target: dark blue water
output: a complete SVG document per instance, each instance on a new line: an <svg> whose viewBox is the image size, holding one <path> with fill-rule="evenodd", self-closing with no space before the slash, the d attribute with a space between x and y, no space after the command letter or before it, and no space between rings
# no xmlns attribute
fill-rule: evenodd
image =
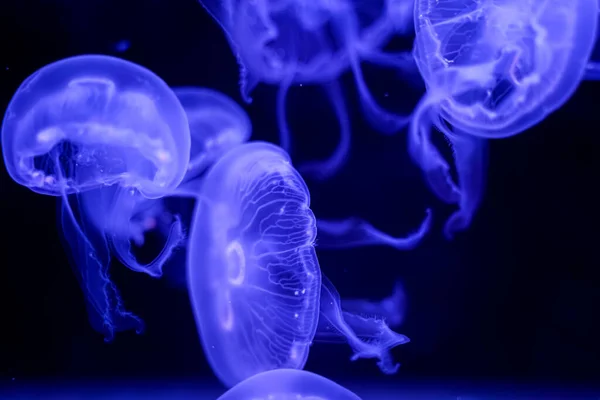
<svg viewBox="0 0 600 400"><path fill-rule="evenodd" d="M404 283L408 300L407 317L399 330L413 341L393 351L402 366L398 374L384 379L371 361L349 362L350 351L343 345L315 344L306 368L347 385L366 399L424 399L593 398L600 383L599 309L600 302L598 185L600 181L599 83L585 83L565 106L541 124L520 136L492 143L487 192L471 229L448 243L440 233L443 221L453 210L440 204L428 191L417 168L408 160L404 136L384 137L369 129L361 118L351 76L342 78L351 111L355 142L348 165L338 177L324 184L309 182L315 215L326 217L357 215L398 236L418 226L426 206L435 209L435 230L420 247L407 253L381 248L318 253L322 268L344 296L376 298L389 292L398 278ZM154 280L117 266L111 270L127 305L147 321L145 335L124 334L108 345L89 326L82 297L55 228L55 201L17 186L3 170L0 174L0 239L0 362L1 398L178 398L213 399L222 391L204 358L185 290L163 280ZM194 0L4 0L0 5L0 111L4 109L20 82L43 65L75 54L98 53L117 55L152 69L171 86L194 85L214 88L238 100L238 66L219 28ZM290 91L288 117L298 145L293 156L299 160L327 155L336 143L338 126L320 90L306 86ZM391 109L410 109L421 93L420 85L404 86L390 72L365 67L366 78L378 100ZM245 107L254 124L254 138L276 141L275 87L259 86L253 105ZM411 42L400 41L393 46L408 49ZM207 385L185 383L201 381Z"/></svg>

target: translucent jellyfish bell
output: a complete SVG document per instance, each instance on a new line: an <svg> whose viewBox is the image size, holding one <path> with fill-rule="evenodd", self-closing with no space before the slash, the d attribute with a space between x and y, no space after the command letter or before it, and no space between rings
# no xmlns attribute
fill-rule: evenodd
<svg viewBox="0 0 600 400"><path fill-rule="evenodd" d="M291 146L291 136L286 122L285 103L288 91L292 85L311 84L322 85L334 109L340 124L341 139L336 149L328 159L301 166L302 171L322 180L331 176L344 164L350 149L350 130L349 119L338 79L348 68L352 70L365 116L375 127L386 132L395 132L409 122L408 118L388 113L377 105L365 82L360 65L362 61L403 70L414 70L414 61L406 53L392 54L383 52L382 48L393 35L405 32L410 23L409 14L411 0L398 0L363 2L352 2L344 0L327 1L319 0L312 1L296 0L277 2L265 0L243 0L236 2L213 0L200 0L202 4L221 26L225 32L240 65L242 96L247 102L251 101L251 92L260 82L279 86L277 109L281 147L289 153Z"/></svg>
<svg viewBox="0 0 600 400"><path fill-rule="evenodd" d="M206 88L196 87L182 87L173 89L185 110L189 121L191 138L191 153L186 180L195 177L203 172L219 158L231 149L249 140L252 132L252 126L249 118L246 113L237 103L227 96L217 91Z"/></svg>
<svg viewBox="0 0 600 400"><path fill-rule="evenodd" d="M208 172L204 178L189 239L187 271L188 289L205 353L216 375L229 387L259 372L280 368L301 369L305 364L314 335L324 334L327 340L346 341L354 351L354 358L377 358L382 372L393 373L397 368L389 354L389 349L408 341L406 337L391 331L381 318L344 313L339 295L333 286L322 276L314 247L317 230L315 217L309 207L310 197L307 187L283 150L269 143L253 142L239 146L224 155Z"/></svg>
<svg viewBox="0 0 600 400"><path fill-rule="evenodd" d="M255 400L259 399L280 400L360 400L358 396L340 385L328 379L314 373L302 370L290 369L277 369L260 373L249 378L236 385L221 396L217 400Z"/></svg>
<svg viewBox="0 0 600 400"><path fill-rule="evenodd" d="M122 186L136 189L147 198L157 198L167 193L180 183L186 171L189 155L190 138L185 113L169 87L152 72L138 65L113 57L97 55L88 55L64 59L41 68L23 82L13 97L6 111L2 128L2 142L5 164L10 175L16 182L41 194L60 196L118 183Z"/></svg>
<svg viewBox="0 0 600 400"><path fill-rule="evenodd" d="M143 198L160 198L177 187L186 173L190 147L189 127L183 108L169 87L156 75L141 66L113 57L97 55L71 57L45 66L26 79L16 92L7 109L2 126L2 151L9 175L18 183L38 193L61 197L60 223L65 246L69 248L72 261L88 303L92 325L110 340L116 330L141 329L141 321L123 308L117 289L110 280L108 272L110 261L109 243L129 240L132 234L129 218L136 203Z"/></svg>
<svg viewBox="0 0 600 400"><path fill-rule="evenodd" d="M448 220L445 230L448 236L467 227L481 200L485 177L486 151L485 139L510 137L526 130L560 107L571 96L582 79L595 77L588 63L596 38L598 4L597 0L579 0L564 2L526 0L489 1L443 0L435 2L416 0L414 18L416 35L414 56L427 87L427 91L414 113L409 136L411 155L424 171L432 190L443 200L450 203L459 203L461 209ZM450 176L448 166L430 140L430 129L433 125L443 133L453 148L459 184L455 185Z"/></svg>

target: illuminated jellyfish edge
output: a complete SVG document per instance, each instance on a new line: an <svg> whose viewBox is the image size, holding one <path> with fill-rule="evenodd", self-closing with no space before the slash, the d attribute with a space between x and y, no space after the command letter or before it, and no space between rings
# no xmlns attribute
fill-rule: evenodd
<svg viewBox="0 0 600 400"><path fill-rule="evenodd" d="M322 376L306 370L284 369L278 369L259 373L243 381L232 388L218 398L217 400L241 400L259 398L271 399L274 395L281 394L290 395L300 399L307 398L312 399L335 400L361 400L355 393L335 382Z"/></svg>

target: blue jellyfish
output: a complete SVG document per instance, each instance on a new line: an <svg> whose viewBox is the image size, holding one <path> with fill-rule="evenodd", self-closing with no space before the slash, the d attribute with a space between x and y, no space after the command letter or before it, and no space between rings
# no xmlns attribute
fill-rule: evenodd
<svg viewBox="0 0 600 400"><path fill-rule="evenodd" d="M486 140L510 137L526 130L563 105L573 93L582 79L596 79L597 64L588 64L596 37L598 10L598 0L548 1L516 0L490 1L442 0L438 1L416 0L414 11L415 32L414 57L428 90L415 110L409 133L409 149L412 157L424 172L429 185L439 198L448 203L458 203L459 208L446 223L445 232L448 237L468 227L481 200L485 182L487 157ZM448 163L444 160L430 139L430 128L433 126L442 132L452 148L458 179L458 185L452 180Z"/></svg>
<svg viewBox="0 0 600 400"><path fill-rule="evenodd" d="M224 384L230 387L260 372L281 368L301 369L305 365L311 343L321 337L328 341L346 341L354 352L353 358L376 358L381 371L392 373L398 370L389 353L389 349L408 341L406 337L391 331L382 318L344 312L339 295L333 286L321 273L314 246L318 225L310 208L310 196L304 181L292 166L288 155L279 147L263 142L250 142L229 151L211 168L203 179L189 238L187 269L187 284L200 336L207 358L215 373Z"/></svg>
<svg viewBox="0 0 600 400"><path fill-rule="evenodd" d="M114 252L120 261L131 269L149 271L156 277L162 276L164 264L170 259L176 249L184 246L185 226L187 221L181 218L181 209L186 207L177 199L177 205L169 207L165 203L170 198L185 197L185 190L192 191L201 179L196 179L229 150L247 141L251 137L252 126L248 116L238 104L227 96L212 89L197 87L178 87L173 90L184 109L188 119L191 138L191 147L187 171L178 189L159 199L146 199L142 202L136 202L131 213L130 223L135 234L128 240L113 243ZM157 257L149 264L142 265L132 251L131 241L139 249L144 247L144 235L154 230L165 239L165 244ZM173 207L178 208L177 212L172 212Z"/></svg>
<svg viewBox="0 0 600 400"><path fill-rule="evenodd" d="M63 239L86 299L91 323L95 330L104 334L106 340L111 340L115 332L131 329L143 330L142 320L124 309L117 289L110 279L109 270L111 255L109 244L129 239L134 233L129 222L132 210L139 199L161 197L177 187L186 173L190 147L190 134L185 112L170 88L152 72L138 65L117 58L98 55L86 55L64 59L41 68L22 83L9 104L2 126L2 149L6 167L13 180L35 192L61 198L59 222Z"/></svg>
<svg viewBox="0 0 600 400"><path fill-rule="evenodd" d="M194 87L181 87L172 89L186 111L190 127L191 141L191 155L185 182L201 174L228 151L249 140L252 132L252 126L249 118L246 113L237 103L227 96L217 91L206 88Z"/></svg>
<svg viewBox="0 0 600 400"><path fill-rule="evenodd" d="M276 369L257 374L247 379L236 385L217 399L220 400L247 400L262 399L279 400L298 399L331 400L361 400L358 396L349 390L334 382L324 377L308 371L292 369Z"/></svg>
<svg viewBox="0 0 600 400"><path fill-rule="evenodd" d="M387 53L382 50L392 36L404 33L410 25L412 0L393 0L369 2L353 2L345 0L317 0L313 1L297 0L278 2L263 0L241 0L236 2L216 0L199 0L203 6L222 27L240 64L240 83L242 96L246 102L251 102L251 92L260 82L279 86L277 109L281 147L289 154L291 147L291 136L286 122L285 104L288 91L292 85L317 84L323 87L332 104L340 124L341 138L337 147L328 159L299 166L299 170L321 180L330 177L344 164L350 148L350 125L338 78L348 69L352 70L364 114L368 121L383 132L395 132L409 122L409 118L389 113L377 105L364 80L360 63L367 62L387 67L399 68L404 71L415 70L413 58L406 53Z"/></svg>

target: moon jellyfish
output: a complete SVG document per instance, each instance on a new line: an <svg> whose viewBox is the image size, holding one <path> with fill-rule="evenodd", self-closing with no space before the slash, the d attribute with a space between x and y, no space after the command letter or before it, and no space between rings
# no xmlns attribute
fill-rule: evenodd
<svg viewBox="0 0 600 400"><path fill-rule="evenodd" d="M249 140L252 132L252 126L249 118L246 113L237 103L227 96L217 91L206 88L194 87L182 87L173 89L185 110L189 121L191 138L191 152L186 181L202 173L228 151Z"/></svg>
<svg viewBox="0 0 600 400"><path fill-rule="evenodd" d="M436 2L417 0L415 4L414 17L416 35L414 56L427 88L427 93L415 110L409 136L410 155L422 169L431 188L439 198L449 203L459 203L459 208L446 223L445 232L448 237L468 227L481 200L486 172L486 140L513 136L533 126L564 104L573 93L581 80L587 77L594 78L594 68L587 65L596 37L598 4L596 0L554 1L515 0L491 1L440 0ZM448 165L430 140L431 125L443 133L452 147L458 178L458 186L451 178Z"/></svg>
<svg viewBox="0 0 600 400"><path fill-rule="evenodd" d="M323 179L330 177L342 166L350 150L350 123L338 79L348 68L352 71L365 117L375 127L386 132L395 132L409 122L408 118L387 112L377 104L365 82L360 63L364 62L406 70L414 70L414 61L405 53L385 53L383 48L393 35L405 32L410 25L410 6L413 0L393 0L366 2L352 2L344 0L326 1L293 0L282 2L275 2L264 0L241 0L236 2L216 0L199 0L205 8L222 27L240 64L240 83L242 96L247 103L252 102L251 93L258 84L264 83L278 86L277 109L281 147L289 153L291 148L291 136L286 122L285 109L286 98L291 85L314 84L321 85L332 104L340 124L340 141L329 159L309 163L299 168L304 172Z"/></svg>
<svg viewBox="0 0 600 400"><path fill-rule="evenodd" d="M308 371L292 369L276 369L257 374L239 383L217 399L220 400L324 400L361 400L358 396L340 385L324 377Z"/></svg>
<svg viewBox="0 0 600 400"><path fill-rule="evenodd" d="M188 119L191 138L190 158L182 185L193 186L200 180L194 179L200 176L213 164L228 151L247 141L251 137L252 125L246 113L237 103L227 96L217 91L200 87L180 87L173 90L184 109ZM131 240L139 249L144 245L144 234L155 230L160 237L166 238L162 252L149 265L142 265L133 253L130 241L121 241L114 247L115 253L121 262L134 270L152 271L152 276L162 276L164 264L169 260L175 249L183 245L185 221L181 219L180 213L171 212L165 204L166 198L157 199L147 199L143 202L135 204L129 221L136 233Z"/></svg>
<svg viewBox="0 0 600 400"><path fill-rule="evenodd" d="M398 366L392 362L389 349L408 341L406 337L391 331L383 319L344 312L337 291L321 274L314 246L317 233L316 220L310 208L310 196L304 181L291 164L288 155L279 147L263 142L252 142L240 146L225 154L204 176L188 245L187 280L190 297L205 354L215 373L224 384L230 387L259 372L281 368L301 369L305 365L312 342L322 336L328 341L346 341L354 352L353 358L377 358L380 369L387 374L395 372Z"/></svg>
<svg viewBox="0 0 600 400"><path fill-rule="evenodd" d="M109 268L111 258L110 243L129 239L133 234L129 220L131 210L138 200L144 198L158 198L174 190L184 177L189 159L190 140L187 119L179 102L169 87L154 73L136 64L109 56L87 55L64 59L41 68L22 83L9 104L2 127L2 148L6 167L13 180L37 193L60 197L60 222L64 241L87 302L90 321L95 330L104 334L107 341L112 339L115 331L135 329L139 332L143 329L142 321L124 308L117 289L110 279Z"/></svg>

